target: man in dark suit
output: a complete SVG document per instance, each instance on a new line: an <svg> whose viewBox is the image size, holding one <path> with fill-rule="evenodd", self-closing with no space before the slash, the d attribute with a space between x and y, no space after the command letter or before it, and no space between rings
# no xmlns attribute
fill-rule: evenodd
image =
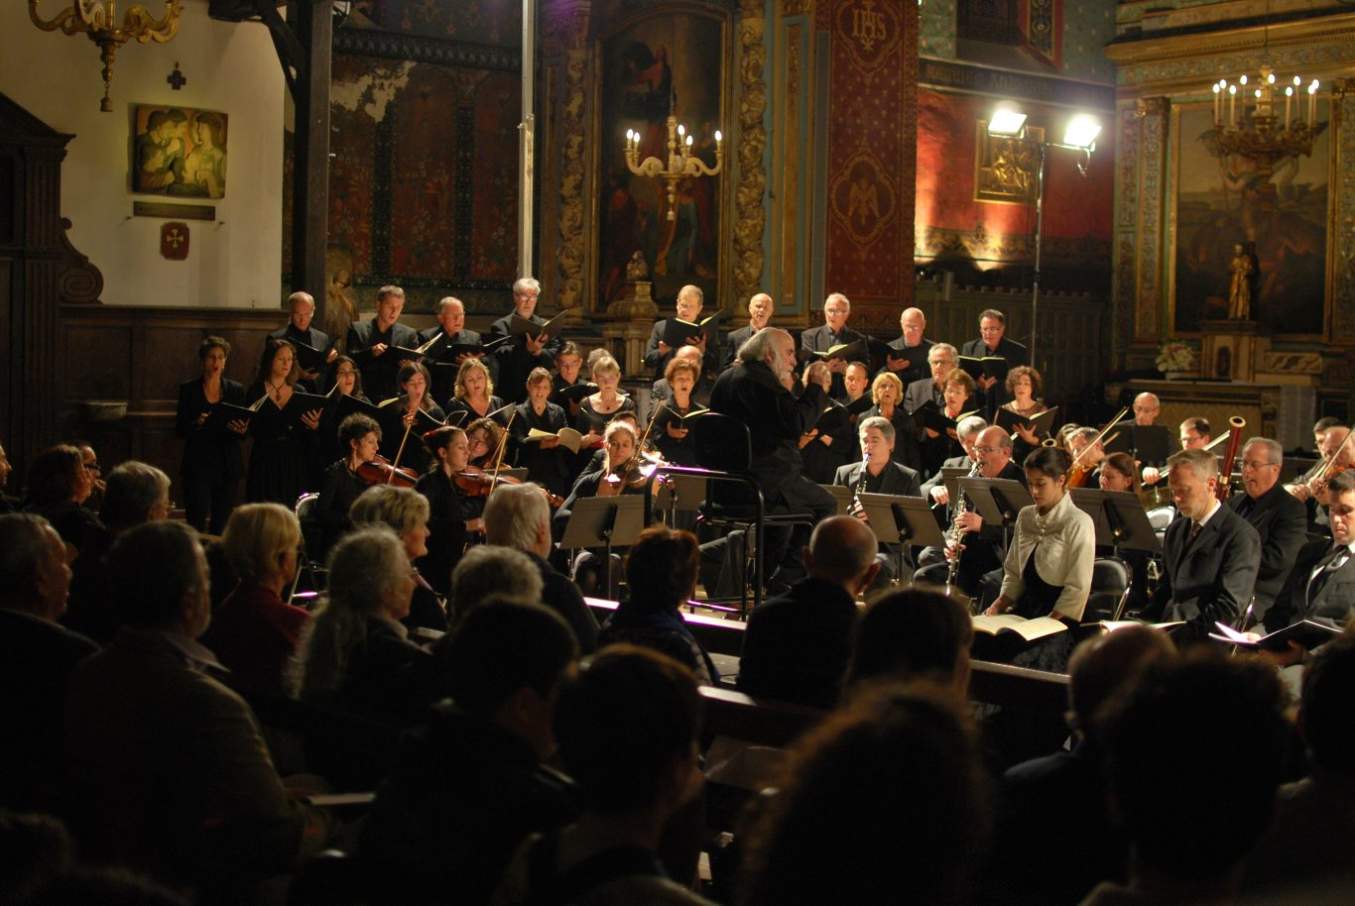
<svg viewBox="0 0 1355 906"><path fill-rule="evenodd" d="M456 297L448 296L441 299L438 304L437 324L420 333L417 342L421 345L437 337L438 341L426 353L432 360L458 366L468 357L474 357L469 353L463 353L454 359L447 359L447 348L456 345L472 345L482 343L479 332L465 328L465 311L463 303ZM433 385L430 391L435 401L444 406L452 394L455 373L452 368L441 367L432 369Z"/></svg>
<svg viewBox="0 0 1355 906"><path fill-rule="evenodd" d="M526 379L534 367L550 369L561 342L559 337L516 336L495 346L494 352L498 367L495 387L498 393L505 401L517 403L527 398ZM540 293L540 283L533 277L521 277L513 285L514 312L493 322L488 333L489 340L510 336L513 313L537 325L543 325L546 320L534 314Z"/></svg>
<svg viewBox="0 0 1355 906"><path fill-rule="evenodd" d="M655 380L663 378L666 368L676 350L662 340L667 324L667 319L661 319L654 324L646 344L644 359L645 365L651 368ZM700 323L703 304L703 292L700 287L689 284L680 289L675 300L676 318L691 323ZM687 343L699 348L702 353L703 373L719 371L720 362L719 339L706 332L694 337L689 337Z"/></svg>
<svg viewBox="0 0 1355 906"><path fill-rule="evenodd" d="M876 416L862 420L857 429L862 457L859 461L840 466L834 475L833 484L850 488L856 493L872 493L920 497L921 492L918 472L891 459L896 435L892 423L883 417ZM881 566L877 581L877 585L886 585L895 575L899 545L880 543L877 558ZM865 519L854 498L852 515Z"/></svg>
<svg viewBox="0 0 1355 906"><path fill-rule="evenodd" d="M866 526L852 517L834 516L817 524L803 557L808 575L784 593L768 600L750 614L741 654L738 689L750 695L826 709L835 707L851 652L853 634L858 620L856 598L876 577L875 538Z"/></svg>
<svg viewBox="0 0 1355 906"><path fill-rule="evenodd" d="M772 297L768 293L759 292L750 297L748 304L749 323L727 334L723 346L723 351L720 368L723 370L733 365L739 347L757 332L767 326L773 314L774 304Z"/></svg>
<svg viewBox="0 0 1355 906"><path fill-rule="evenodd" d="M923 379L927 375L929 351L935 344L924 336L926 325L925 315L919 308L909 307L902 312L900 318L901 336L888 344L889 350L884 367L897 375L906 387L915 381Z"/></svg>
<svg viewBox="0 0 1355 906"><path fill-rule="evenodd" d="M42 516L16 513L0 516L0 702L6 715L8 743L0 748L0 808L21 811L52 811L59 803L63 746L62 728L67 681L76 664L99 649L92 641L61 626L56 621L65 610L72 573L66 561L66 548L59 535Z"/></svg>
<svg viewBox="0 0 1355 906"><path fill-rule="evenodd" d="M943 460L936 472L920 485L920 493L934 505L939 504L943 506L949 503L949 494L943 480L943 469L948 468L957 468L970 469L974 462L972 451L977 441L978 435L990 425L979 415L965 417L957 425L957 438L964 452L960 455Z"/></svg>
<svg viewBox="0 0 1355 906"><path fill-rule="evenodd" d="M1205 640L1217 621L1232 625L1242 615L1254 592L1261 555L1259 534L1241 515L1217 501L1217 460L1212 452L1194 449L1180 451L1169 458L1169 486L1179 515L1167 529L1164 541L1164 577L1145 613L1152 620L1187 621L1172 632L1178 645Z"/></svg>
<svg viewBox="0 0 1355 906"><path fill-rule="evenodd" d="M1288 493L1278 481L1283 461L1283 450L1278 442L1264 438L1250 438L1241 450L1241 468L1243 493L1233 495L1226 504L1244 518L1258 533L1261 544L1261 560L1256 581L1254 617L1261 622L1285 582L1300 550L1306 542L1307 513L1304 504Z"/></svg>
<svg viewBox="0 0 1355 906"><path fill-rule="evenodd" d="M364 391L370 400L377 403L398 396L397 375L401 363L396 353L389 352L392 346L411 348L417 346L417 333L411 328L398 322L405 303L405 293L399 286L387 285L377 291L377 311L372 319L354 324L349 329L346 345L348 355L353 358L361 371Z"/></svg>
<svg viewBox="0 0 1355 906"><path fill-rule="evenodd" d="M1273 632L1304 619L1340 627L1355 616L1355 477L1348 471L1331 479L1328 486L1333 540L1319 539L1305 544L1296 557L1288 578L1265 617L1265 631ZM1285 664L1296 663L1303 657L1304 651L1296 645L1279 659Z"/></svg>
<svg viewBox="0 0 1355 906"><path fill-rule="evenodd" d="M911 381L906 387L903 405L906 411L911 414L928 401L932 401L939 407L944 407L944 387L951 371L955 368L958 355L955 347L948 343L934 343L929 349L927 355L927 364L930 371L930 376Z"/></svg>
<svg viewBox="0 0 1355 906"><path fill-rule="evenodd" d="M988 309L980 314L980 338L966 342L961 349L961 355L972 357L999 356L1005 358L1008 369L1021 365L1029 365L1029 353L1025 345L1005 337L1006 324L1004 313L995 309ZM984 394L985 409L990 419L997 408L1008 400L1004 382L988 377L978 379L979 388Z"/></svg>
<svg viewBox="0 0 1355 906"><path fill-rule="evenodd" d="M291 294L288 299L290 313L288 325L271 332L268 336L269 340L283 339L296 343L304 344L325 354L325 365L332 363L339 353L329 335L319 329L311 327L316 307L314 299L310 293L300 291ZM300 377L309 383L313 389L321 389L322 368L305 369L299 357L298 364L301 368ZM266 342L260 362L260 372L268 359L268 345Z"/></svg>
<svg viewBox="0 0 1355 906"><path fill-rule="evenodd" d="M826 299L823 307L824 325L803 331L800 338L800 348L807 354L826 352L835 346L851 343L861 339L864 335L846 326L850 313L850 303L847 297L840 293L832 293ZM841 398L845 392L843 377L849 359L836 357L826 359L832 378L830 397Z"/></svg>
<svg viewBox="0 0 1355 906"><path fill-rule="evenodd" d="M751 445L750 473L763 493L768 513L810 511L816 523L836 512L835 501L827 491L805 478L797 443L807 433L827 405L827 398L818 381L826 365L820 362L811 363L801 395L795 396L795 348L793 338L784 330L768 327L743 345L736 365L720 376L712 390L710 409L738 420L748 428ZM780 553L780 571L772 581L785 584L800 578L803 571L799 549L809 532L803 525L789 534L768 532L767 551ZM772 534L782 535L773 544Z"/></svg>

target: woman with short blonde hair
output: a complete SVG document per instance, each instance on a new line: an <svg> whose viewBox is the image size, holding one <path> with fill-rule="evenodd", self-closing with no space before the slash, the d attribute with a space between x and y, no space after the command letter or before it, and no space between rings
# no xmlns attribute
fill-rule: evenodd
<svg viewBox="0 0 1355 906"><path fill-rule="evenodd" d="M429 500L416 490L390 485L375 485L363 492L349 509L350 518L356 528L376 525L388 527L397 535L411 564L428 557L429 522L431 511ZM408 615L401 620L407 629L425 628L443 632L447 631L446 601L416 570L414 576L416 584Z"/></svg>

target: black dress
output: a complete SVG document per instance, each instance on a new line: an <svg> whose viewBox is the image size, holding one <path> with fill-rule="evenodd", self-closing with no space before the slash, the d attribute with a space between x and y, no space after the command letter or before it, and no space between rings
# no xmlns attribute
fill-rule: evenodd
<svg viewBox="0 0 1355 906"><path fill-rule="evenodd" d="M667 462L677 465L688 466L698 466L694 442L690 430L690 422L687 423L688 434L680 439L668 435L667 428L671 426L676 429L682 427L678 420L678 415L685 416L704 407L693 405L683 408L670 401L658 409L649 428L649 441Z"/></svg>
<svg viewBox="0 0 1355 906"><path fill-rule="evenodd" d="M586 434L591 432L601 435L610 421L618 415L626 412L637 413L637 408L632 397L628 395L620 395L621 404L614 412L604 414L596 412L592 407L591 396L584 399L581 403L574 427L581 433Z"/></svg>
<svg viewBox="0 0 1355 906"><path fill-rule="evenodd" d="M198 418L214 406L206 398L200 378L180 384L176 416L176 433L184 442L181 470L187 521L196 529L218 535L224 531L225 523L237 500L240 480L244 473L239 434L226 430L217 430L198 425ZM221 401L237 405L245 405L244 387L237 382L222 378Z"/></svg>
<svg viewBox="0 0 1355 906"><path fill-rule="evenodd" d="M516 414L510 426L511 444L510 456L517 467L528 469L528 479L545 487L552 493L562 498L568 494L575 478L576 456L561 445L545 450L539 442L525 442L531 428L554 433L567 426L566 414L560 406L548 402L544 412L538 415L528 401L516 406Z"/></svg>
<svg viewBox="0 0 1355 906"><path fill-rule="evenodd" d="M352 505L368 486L360 477L349 469L347 458L334 461L324 473L320 494L315 507L316 520L320 525L322 534L321 549L318 553L322 559L342 535L352 527L349 512Z"/></svg>
<svg viewBox="0 0 1355 906"><path fill-rule="evenodd" d="M249 502L277 502L292 509L306 486L307 431L298 420L277 407L271 398L267 397L252 419L249 432L253 439L246 479L246 497ZM263 382L256 382L246 395L246 399L255 400L266 395Z"/></svg>
<svg viewBox="0 0 1355 906"><path fill-rule="evenodd" d="M925 468L919 447L916 424L913 418L901 406L895 406L890 420L895 432L894 450L891 457L894 462L900 463L921 473ZM883 417L879 405L871 407L861 418L857 425L872 417Z"/></svg>
<svg viewBox="0 0 1355 906"><path fill-rule="evenodd" d="M466 500L439 463L422 475L415 487L428 501L430 510L428 525L430 533L427 543L428 554L415 563L421 574L439 594L446 596L450 590L450 573L459 561L467 542L466 522L471 516L467 514Z"/></svg>
<svg viewBox="0 0 1355 906"><path fill-rule="evenodd" d="M338 436L338 428L343 419L340 407L343 396L336 391L324 409L319 424L319 428L309 440L308 447L308 487L323 487L325 472L331 464L338 460L347 458L349 451L345 446L341 446ZM371 402L363 395L356 392L352 397L365 403Z"/></svg>
<svg viewBox="0 0 1355 906"><path fill-rule="evenodd" d="M491 395L487 409L483 416L473 408L464 399L455 397L449 400L445 408L447 415L451 415L457 412L465 412L466 416L459 426L464 429L472 422L478 418L486 416L502 408L505 404L504 399L496 395ZM502 425L506 420L506 414L499 416L496 420Z"/></svg>
<svg viewBox="0 0 1355 906"><path fill-rule="evenodd" d="M420 475L429 468L434 458L422 441L422 428L417 420L407 436L403 418L407 408L407 398L402 395L380 403L382 435L380 448L382 455L394 463L399 456L397 465L401 468L407 468ZM446 415L441 407L425 397L427 405L424 411L439 423L445 421Z"/></svg>

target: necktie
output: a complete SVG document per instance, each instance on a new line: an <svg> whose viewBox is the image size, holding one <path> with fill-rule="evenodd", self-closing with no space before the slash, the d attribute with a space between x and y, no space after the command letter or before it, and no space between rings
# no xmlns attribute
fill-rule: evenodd
<svg viewBox="0 0 1355 906"><path fill-rule="evenodd" d="M1189 532L1185 546L1183 550L1189 550L1202 530L1202 524L1192 521L1192 525Z"/></svg>

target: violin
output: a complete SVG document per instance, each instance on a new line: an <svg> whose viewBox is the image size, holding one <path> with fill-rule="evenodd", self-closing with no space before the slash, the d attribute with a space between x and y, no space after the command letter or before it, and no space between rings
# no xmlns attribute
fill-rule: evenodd
<svg viewBox="0 0 1355 906"><path fill-rule="evenodd" d="M465 497L487 497L496 485L513 484L522 484L521 480L513 476L505 475L495 476L488 472L472 470L465 470L453 474L452 481ZM559 508L565 499L543 487L542 490L552 508Z"/></svg>
<svg viewBox="0 0 1355 906"><path fill-rule="evenodd" d="M412 469L395 466L379 454L373 460L359 464L356 473L359 478L369 485L389 484L398 487L413 488L417 483L419 476Z"/></svg>

